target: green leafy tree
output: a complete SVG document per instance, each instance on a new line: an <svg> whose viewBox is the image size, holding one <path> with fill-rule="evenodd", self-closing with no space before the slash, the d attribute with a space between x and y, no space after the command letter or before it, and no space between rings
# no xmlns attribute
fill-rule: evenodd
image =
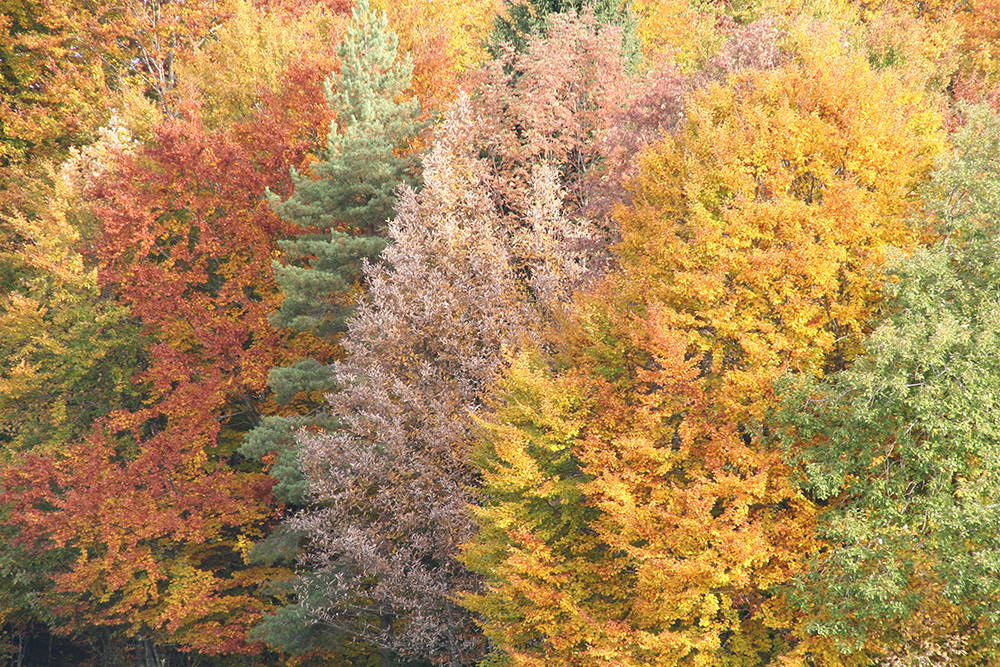
<svg viewBox="0 0 1000 667"><path fill-rule="evenodd" d="M995 500L1000 496L1000 334L1000 251L996 212L1000 207L1000 119L984 108L967 109L968 123L955 137L956 150L950 163L937 174L928 201L941 226L943 241L899 263L893 279L887 282L889 316L865 342L865 352L852 367L823 380L805 378L789 385L781 414L790 453L804 471L803 488L827 508L820 516L818 533L826 543L791 590L791 595L808 614L810 632L834 638L845 648L867 647L879 653L912 654L920 646L954 647L959 640L972 661L995 655L1000 604L1000 518Z"/></svg>

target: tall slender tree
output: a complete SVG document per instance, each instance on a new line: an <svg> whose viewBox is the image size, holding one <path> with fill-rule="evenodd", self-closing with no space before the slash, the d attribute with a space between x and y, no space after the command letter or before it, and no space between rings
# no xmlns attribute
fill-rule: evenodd
<svg viewBox="0 0 1000 667"><path fill-rule="evenodd" d="M560 215L554 170L541 169L536 180L536 203L531 217L508 221L494 208L488 164L478 159L476 126L467 101L454 108L424 162L424 191L405 190L390 229L391 242L383 256L386 266L368 265L366 273L370 290L344 341L347 357L335 367L341 391L330 396L331 412L344 421L341 431L302 437L303 463L315 508L299 515L289 524L311 538L305 560L310 570L299 583L300 604L286 614L302 613L315 625L352 633L382 647L386 664L394 653L402 659L428 659L448 665L470 665L482 651L482 639L471 616L453 601L458 591L475 586L477 579L456 560L459 545L472 534L465 507L477 474L468 457L469 413L481 402L504 358L504 350L537 331L545 309L555 310L583 269L567 236L580 232Z"/></svg>
<svg viewBox="0 0 1000 667"><path fill-rule="evenodd" d="M337 49L341 69L325 83L328 105L336 117L331 121L323 159L310 165L311 177L292 170L293 195L284 202L273 192L269 197L274 210L286 220L312 232L280 242L284 260L273 265L284 298L273 324L309 332L334 344L345 329L361 290L362 262L375 260L385 247L386 223L392 214L396 190L403 184L416 187L419 182L419 159L414 142L425 124L421 121L419 101L408 93L413 68L409 57L398 54L398 37L388 29L385 13L372 11L367 0L361 0L353 11L352 22ZM307 359L272 371L269 380L278 400L286 405L297 399L307 415L269 416L249 437L243 452L254 457L274 456L277 464L272 470L279 480L277 491L287 501L302 503L303 482L296 461L293 431L308 425L315 428L333 428L320 393L334 389L332 373L325 365L329 358Z"/></svg>

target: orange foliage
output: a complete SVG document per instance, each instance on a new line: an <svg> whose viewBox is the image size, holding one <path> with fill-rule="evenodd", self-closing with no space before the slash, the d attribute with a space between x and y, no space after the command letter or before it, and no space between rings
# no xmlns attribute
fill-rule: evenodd
<svg viewBox="0 0 1000 667"><path fill-rule="evenodd" d="M248 567L244 561L246 540L258 539L275 514L270 477L241 471L234 452L240 437L267 408L266 380L269 369L308 354L322 356L326 348L308 336L275 331L267 320L281 299L270 268L277 240L292 231L271 210L263 194L266 186L287 181L290 166L301 161L318 117L325 119L320 73L312 73L293 84L311 92L309 103L295 109L264 106L256 121L208 132L192 113L154 126L154 139L148 146L121 152L92 190L103 232L97 248L100 285L116 294L155 341L143 379L151 392L146 408L114 411L81 443L68 444L52 454L31 455L5 472L6 501L13 503L11 522L21 527L21 540L35 548L72 547L76 556L56 578L57 589L72 600L61 612L76 612L74 623L117 626L207 654L257 651L260 645L246 645L246 633L268 607L268 601L253 594L258 583L269 576L269 569Z"/></svg>
<svg viewBox="0 0 1000 667"><path fill-rule="evenodd" d="M630 206L619 209L621 271L596 295L582 300L576 320L564 329L550 361L535 353L517 357L488 419L479 455L485 470L481 505L474 510L482 532L467 549L466 561L489 580L487 592L466 598L469 606L485 615L486 634L519 665L745 665L804 656L822 662L830 648L821 640L803 641L793 615L773 589L789 581L814 545L814 509L797 489L765 426L775 378L790 368L815 373L842 366L855 352L880 299L878 272L889 244L911 249L922 239L906 222L918 204L912 193L943 146L939 119L892 76L874 74L863 61L824 49L773 71L740 71L693 97L680 132L651 147L643 157Z"/></svg>
<svg viewBox="0 0 1000 667"><path fill-rule="evenodd" d="M386 0L374 0L371 8L387 13L390 29L398 35L400 53L410 53L414 61L413 89L424 107L442 109L457 96L460 81L459 75L477 65L487 57L482 45L493 24L492 20L500 5L499 0L489 0L424 2L420 0L408 0L404 2L390 2Z"/></svg>
<svg viewBox="0 0 1000 667"><path fill-rule="evenodd" d="M857 58L821 56L771 72L733 73L724 86L712 86L689 105L684 131L646 152L631 206L619 212L624 238L620 251L639 298L668 306L670 325L690 332L691 354L696 354L719 385L719 400L742 419L761 414L758 398L787 366L816 372L842 364L853 355L879 297L877 268L884 262L886 247L913 248L922 238L906 222L919 203L913 191L944 146L939 115L921 105L920 96L903 88L893 76L874 74Z"/></svg>

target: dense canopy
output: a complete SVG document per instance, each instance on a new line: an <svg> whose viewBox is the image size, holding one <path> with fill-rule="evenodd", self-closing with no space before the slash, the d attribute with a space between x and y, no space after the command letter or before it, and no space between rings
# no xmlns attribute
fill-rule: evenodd
<svg viewBox="0 0 1000 667"><path fill-rule="evenodd" d="M996 1L430 0L0 0L0 663L27 667L267 667L890 666L999 664L1000 376L997 331L1000 86Z"/></svg>

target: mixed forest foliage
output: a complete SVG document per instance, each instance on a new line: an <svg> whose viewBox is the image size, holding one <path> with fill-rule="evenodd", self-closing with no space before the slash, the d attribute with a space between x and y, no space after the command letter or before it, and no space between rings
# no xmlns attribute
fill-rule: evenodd
<svg viewBox="0 0 1000 667"><path fill-rule="evenodd" d="M1000 665L1000 226L1000 2L814 0L111 0L0 0L0 665L47 666L641 667Z"/></svg>

